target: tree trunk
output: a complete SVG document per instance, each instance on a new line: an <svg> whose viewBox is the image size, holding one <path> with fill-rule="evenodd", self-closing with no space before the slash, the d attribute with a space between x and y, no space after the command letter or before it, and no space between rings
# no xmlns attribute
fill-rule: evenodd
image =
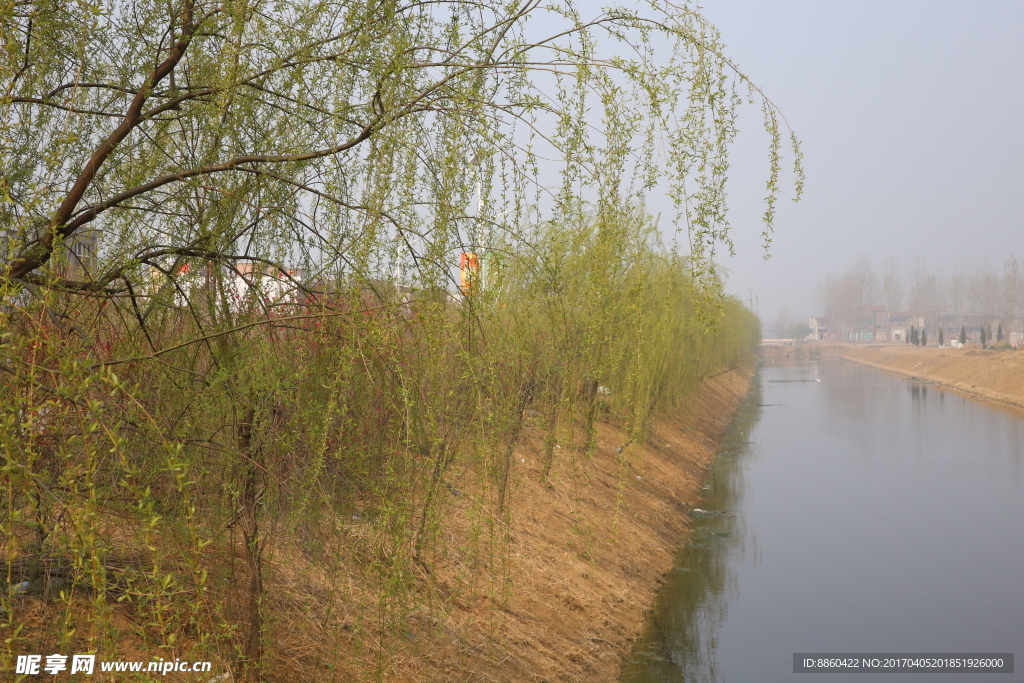
<svg viewBox="0 0 1024 683"><path fill-rule="evenodd" d="M246 412L244 420L238 429L240 444L243 456L247 461L241 501L241 518L248 572L247 601L247 614L242 651L244 679L256 683L262 680L261 663L263 651L262 642L262 615L261 611L262 587L262 564L259 528L259 506L263 488L263 473L260 460L261 450L254 438L256 411L251 406Z"/></svg>

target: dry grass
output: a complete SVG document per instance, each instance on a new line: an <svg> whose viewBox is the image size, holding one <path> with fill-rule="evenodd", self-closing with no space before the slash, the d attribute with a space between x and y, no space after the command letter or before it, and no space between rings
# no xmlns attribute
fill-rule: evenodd
<svg viewBox="0 0 1024 683"><path fill-rule="evenodd" d="M364 557L351 551L353 547L373 547L374 524L366 519L338 520L345 533L323 535L335 541L311 557L295 533L275 532L276 546L267 549L265 599L268 682L387 680L392 681L614 681L639 632L662 575L668 570L688 528L688 511L698 503L700 481L739 399L748 390L751 367L721 375L700 390L687 411L655 421L645 442L618 451L627 440L621 428L607 420L598 423L596 448L588 459L578 445L560 447L548 483L542 482L544 435L540 418L529 418L514 462L515 505L506 519L497 519L479 499L485 495L467 473L453 473L442 533L410 596L390 596L376 589ZM73 641L56 652L82 652L105 637L116 643L120 659L188 658L198 643L185 637L172 650L158 651L151 626L136 620L131 606L109 595L108 633L96 634L87 615L96 610L92 596L76 596L70 609L35 595L18 598L19 622L23 624L21 651L52 653L65 612L77 619ZM242 608L245 580L244 548L229 539L203 553L208 571L233 578L215 583L204 599L224 602L226 614ZM225 651L210 676L225 671L232 654ZM404 610L380 603L388 599L406 600ZM171 674L163 680L196 680L196 675Z"/></svg>
<svg viewBox="0 0 1024 683"><path fill-rule="evenodd" d="M1024 408L1024 353L1012 350L984 350L979 348L943 349L928 347L896 346L820 345L824 353L841 357L878 368L943 384L958 391L988 400Z"/></svg>

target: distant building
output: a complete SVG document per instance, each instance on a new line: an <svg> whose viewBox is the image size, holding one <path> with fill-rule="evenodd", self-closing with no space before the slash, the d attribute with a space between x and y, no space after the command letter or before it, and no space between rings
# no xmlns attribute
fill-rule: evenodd
<svg viewBox="0 0 1024 683"><path fill-rule="evenodd" d="M890 341L891 330L890 315L889 311L883 306L870 306L865 312L867 319L867 324L870 325L870 339L875 343L884 343Z"/></svg>
<svg viewBox="0 0 1024 683"><path fill-rule="evenodd" d="M255 262L237 262L230 280L230 305L236 311L254 306L265 307L296 303L299 293L299 284L303 276L300 270L291 269L283 273L276 268Z"/></svg>
<svg viewBox="0 0 1024 683"><path fill-rule="evenodd" d="M912 327L918 330L925 329L925 318L920 316L915 316L911 311L900 311L889 314L889 332L887 341L905 343L910 337L910 332Z"/></svg>
<svg viewBox="0 0 1024 683"><path fill-rule="evenodd" d="M55 254L52 263L57 265L59 276L65 279L75 281L89 281L96 277L99 267L99 258L101 230L93 228L79 230L64 240L66 250L64 254ZM27 239L24 235L19 236L15 229L1 229L0 234L0 261L7 262L18 254Z"/></svg>
<svg viewBox="0 0 1024 683"><path fill-rule="evenodd" d="M833 325L829 317L820 315L809 317L808 324L811 330L806 340L811 341L825 341L859 343L892 343L905 342L909 335L911 326L921 329L925 326L925 319L910 312L891 312L882 306L863 306L843 325Z"/></svg>
<svg viewBox="0 0 1024 683"><path fill-rule="evenodd" d="M97 229L80 229L64 240L67 250L67 262L63 269L64 279L76 281L90 281L97 275L99 266L99 254L101 231Z"/></svg>
<svg viewBox="0 0 1024 683"><path fill-rule="evenodd" d="M829 331L826 317L821 315L817 315L809 317L808 324L810 332L806 338L807 341L829 341Z"/></svg>

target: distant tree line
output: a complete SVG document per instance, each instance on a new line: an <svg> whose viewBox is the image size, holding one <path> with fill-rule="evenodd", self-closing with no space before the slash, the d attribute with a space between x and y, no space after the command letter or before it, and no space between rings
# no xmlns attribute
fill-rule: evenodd
<svg viewBox="0 0 1024 683"><path fill-rule="evenodd" d="M1010 255L998 270L986 264L969 266L961 265L937 272L933 271L922 258L907 266L894 257L885 261L879 268L870 257L861 257L842 273L826 277L818 286L818 297L830 329L841 339L861 326L865 310L870 307L881 306L892 315L901 313L925 321L926 327L950 327L954 330L960 329L959 340L963 343L980 328L984 343L1004 341L1005 333L1024 328L1024 270L1016 256ZM921 343L926 331L915 328L906 338L909 343ZM995 335L990 327L994 322L997 328Z"/></svg>

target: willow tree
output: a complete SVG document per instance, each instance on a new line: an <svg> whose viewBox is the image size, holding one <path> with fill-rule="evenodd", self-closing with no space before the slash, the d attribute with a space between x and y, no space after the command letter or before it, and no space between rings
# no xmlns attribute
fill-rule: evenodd
<svg viewBox="0 0 1024 683"><path fill-rule="evenodd" d="M675 296L715 292L715 251L733 249L725 204L729 152L742 102L758 105L768 144L763 241L769 243L786 146L792 146L796 192L801 189L800 153L776 107L725 57L718 33L690 4L652 1L585 14L582 4L514 0L487 4L451 0L0 0L0 318L1 446L5 453L5 549L25 546L36 559L56 545L72 574L102 597L117 576L117 594L142 609L167 648L176 632L205 633L224 620L215 600L205 600L209 545L240 528L247 565L245 582L222 581L225 595L243 582L246 604L226 617L243 623L234 659L255 678L263 655L264 541L274 494L299 518L336 503L343 489L364 496L372 476L387 477L387 495L409 492L390 519L425 572L430 519L460 438L471 421L508 442L500 472L500 508L526 401L541 394L537 363L565 366L556 353L589 355L619 373L636 394L663 395L672 360L690 312L672 302L646 306L658 292L652 274L663 273ZM327 354L311 325L380 302L395 281L443 299L458 251L499 250L525 258L538 247L551 251L510 290L555 302L529 321L588 304L595 315L565 319L562 350L527 324L510 328L535 336L484 368L472 343L453 349L449 312L434 317L439 332L406 343L427 318L426 304L391 328L366 315L359 326L333 329ZM653 192L669 196L694 285L685 285L669 260L654 256L638 209ZM305 290L305 308L269 317L266 278L275 286ZM174 549L148 555L143 573L137 559L114 566L109 555L131 533L141 534L135 547ZM579 303L546 274L564 273L605 299ZM352 284L377 289L371 302L361 293L328 313L307 304L337 302L337 292ZM618 339L597 335L596 317L633 315ZM576 238L587 258L571 258L555 227L582 222ZM255 314L230 301L239 283L261 292ZM564 372L549 382L553 405L569 394ZM514 377L470 384L505 362ZM593 404L601 377L579 362ZM472 297L466 297L467 338L480 323ZM64 594L69 639L79 604ZM638 425L653 401L637 401ZM470 400L505 418L471 411ZM331 460L343 442L352 458ZM595 336L572 347L580 330ZM132 524L109 522L111 509ZM402 559L404 550L371 556ZM309 420L294 418L304 402Z"/></svg>
<svg viewBox="0 0 1024 683"><path fill-rule="evenodd" d="M515 230L528 207L547 204L553 216L583 195L604 209L643 198L653 188L669 193L677 208L676 225L687 232L695 262L709 258L718 244L731 248L724 198L729 144L735 137L737 108L745 97L757 97L770 139L764 236L769 238L778 190L783 135L777 110L723 54L718 32L690 6L665 2L641 3L642 9L612 8L588 17L574 3L506 2L486 6L462 2L241 1L119 2L4 2L0 153L3 157L2 212L7 297L25 283L78 291L132 291L147 264L173 276L172 260L196 257L227 264L241 258L326 272L371 272L384 259L407 258L427 280L445 276L452 247L491 230ZM45 266L61 256L60 245L90 227L102 230L101 258L79 279L63 278ZM473 231L467 218L477 184L483 197Z"/></svg>

